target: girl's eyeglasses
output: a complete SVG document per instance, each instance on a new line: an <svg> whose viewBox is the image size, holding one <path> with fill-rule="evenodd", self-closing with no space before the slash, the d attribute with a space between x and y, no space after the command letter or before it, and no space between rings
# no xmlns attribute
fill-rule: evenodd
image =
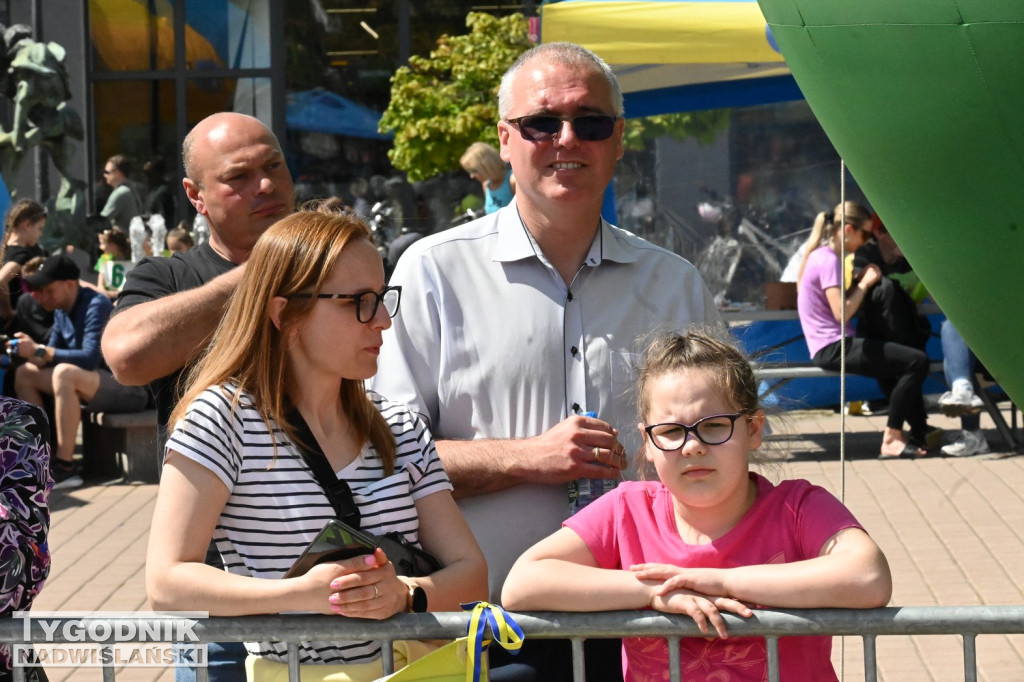
<svg viewBox="0 0 1024 682"><path fill-rule="evenodd" d="M737 419L748 415L742 413L712 415L703 418L690 425L673 422L667 422L644 426L644 429L653 444L659 449L665 451L675 451L683 446L689 434L693 433L698 440L706 445L716 445L724 443L732 437Z"/></svg>
<svg viewBox="0 0 1024 682"><path fill-rule="evenodd" d="M399 309L402 286L387 286L380 293L374 292L365 292L357 294L325 294L299 293L293 294L289 298L307 299L311 298L322 299L341 299L354 301L356 318L361 323L368 323L373 320L382 302L389 317L394 318Z"/></svg>

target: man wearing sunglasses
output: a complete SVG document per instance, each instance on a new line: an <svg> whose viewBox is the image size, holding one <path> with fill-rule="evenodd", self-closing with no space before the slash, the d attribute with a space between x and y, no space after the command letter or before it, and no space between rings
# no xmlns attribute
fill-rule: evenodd
<svg viewBox="0 0 1024 682"><path fill-rule="evenodd" d="M498 133L502 158L510 163L518 185L512 204L479 220L418 240L399 261L390 283L403 286L403 310L386 334L374 387L389 398L407 402L427 418L461 507L487 557L492 600L498 600L509 568L524 550L559 527L570 511L567 484L576 479L617 479L639 445L635 403L628 394L638 337L658 327L677 329L721 322L713 301L696 269L682 258L601 221L602 196L623 153L623 98L615 76L600 58L578 45L552 42L525 52L503 77L499 92ZM567 645L549 660L566 666L559 670L526 659L541 653L546 643L538 640L491 674L493 679L572 679ZM610 657L600 665L588 656L587 679L621 678L620 650L606 639L590 641ZM504 662L501 653L492 651L492 667Z"/></svg>

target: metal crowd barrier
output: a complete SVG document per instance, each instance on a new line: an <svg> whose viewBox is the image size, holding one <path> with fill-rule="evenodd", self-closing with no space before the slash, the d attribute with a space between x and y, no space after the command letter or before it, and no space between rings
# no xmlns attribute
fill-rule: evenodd
<svg viewBox="0 0 1024 682"><path fill-rule="evenodd" d="M977 682L976 638L980 635L1024 634L1024 606L959 606L951 607L893 607L865 610L843 609L756 610L750 620L723 613L731 637L754 636L766 639L770 682L779 682L778 637L807 635L858 636L863 640L865 682L877 681L876 641L877 636L962 635L965 682ZM375 640L382 642L385 672L394 669L390 643L397 639L452 639L466 634L469 613L435 613L431 614L401 614L384 621L359 620L317 615L282 615L235 617L213 617L197 621L190 629L200 642L282 641L288 644L290 681L299 681L298 641ZM693 621L685 616L643 610L588 613L536 612L512 615L525 631L527 647L530 639L552 638L572 640L574 679L584 681L583 642L586 638L663 637L669 642L671 681L681 680L681 664L677 642L684 637L703 637ZM22 619L0 620L0 642L11 644L81 642L67 637L62 622L54 628L54 620L47 618L46 629L33 620L27 638ZM152 632L183 618L70 618L64 620L81 625L72 632L92 629L109 632L138 631L143 624ZM86 641L112 647L114 635ZM25 668L14 667L14 682L25 681ZM103 680L115 680L113 666L103 669ZM207 682L206 668L197 668L197 682Z"/></svg>

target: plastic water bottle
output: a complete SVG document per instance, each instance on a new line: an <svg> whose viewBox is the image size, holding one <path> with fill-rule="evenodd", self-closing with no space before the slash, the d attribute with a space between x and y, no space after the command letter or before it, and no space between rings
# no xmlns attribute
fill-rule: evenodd
<svg viewBox="0 0 1024 682"><path fill-rule="evenodd" d="M589 479L583 478L570 482L568 488L570 512L575 513L615 486L615 479ZM582 412L582 416L596 418L598 413L592 411Z"/></svg>

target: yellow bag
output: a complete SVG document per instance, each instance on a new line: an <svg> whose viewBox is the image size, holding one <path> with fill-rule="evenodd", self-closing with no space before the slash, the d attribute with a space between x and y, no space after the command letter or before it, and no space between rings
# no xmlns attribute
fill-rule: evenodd
<svg viewBox="0 0 1024 682"><path fill-rule="evenodd" d="M488 623L498 645L516 654L520 650L524 637L521 628L501 607L483 602L462 605L464 610L472 610L467 636L458 639L421 658L388 676L380 678L379 682L488 682L486 649L491 640L484 640L484 632Z"/></svg>

